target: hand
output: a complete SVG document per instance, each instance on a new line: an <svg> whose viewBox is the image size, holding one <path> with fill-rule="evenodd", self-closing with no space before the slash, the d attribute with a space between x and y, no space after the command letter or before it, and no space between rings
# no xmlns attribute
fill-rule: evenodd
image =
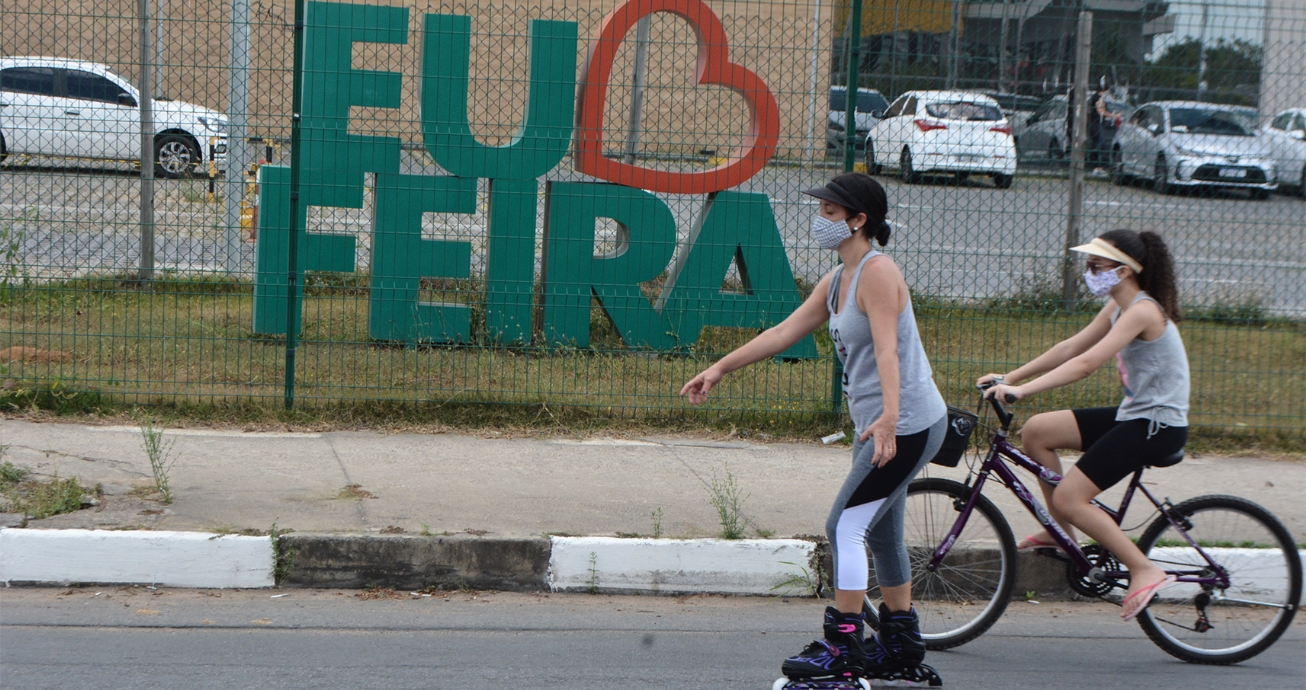
<svg viewBox="0 0 1306 690"><path fill-rule="evenodd" d="M679 394L683 397L688 397L690 403L696 405L706 402L708 392L719 383L723 375L714 365L700 373L683 386Z"/></svg>
<svg viewBox="0 0 1306 690"><path fill-rule="evenodd" d="M994 373L989 373L979 377L976 381L976 386L981 387L992 383L1002 375Z"/></svg>
<svg viewBox="0 0 1306 690"><path fill-rule="evenodd" d="M1017 400L1022 399L1026 394L1020 386L1014 386L1003 384L999 384L987 389L984 393L984 398L988 399L992 398L1005 403L1009 401L1006 396L1012 396Z"/></svg>
<svg viewBox="0 0 1306 690"><path fill-rule="evenodd" d="M872 464L876 467L881 467L886 464L896 456L896 428L898 420L897 416L882 415L860 434L859 440L864 442L869 438L874 437L874 454L872 458Z"/></svg>

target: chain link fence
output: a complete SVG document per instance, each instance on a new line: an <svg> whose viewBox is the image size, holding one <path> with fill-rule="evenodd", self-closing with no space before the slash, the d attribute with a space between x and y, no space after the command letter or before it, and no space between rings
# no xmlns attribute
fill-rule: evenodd
<svg viewBox="0 0 1306 690"><path fill-rule="evenodd" d="M851 167L872 172L887 188L895 231L887 250L905 273L936 379L952 404L972 405L975 376L1012 369L1083 326L1101 306L1086 295L1064 248L1116 227L1160 232L1176 257L1193 380L1193 425L1213 432L1306 435L1306 109L1306 8L1283 0L1244 2L870 0L826 2L656 0L479 4L306 2L299 37L292 0L103 0L94 3L37 0L0 7L0 137L0 378L11 406L35 389L89 392L123 402L323 405L346 401L522 404L640 418L715 415L780 426L841 409L829 340L821 330L780 357L725 379L706 411L691 411L676 393L697 370L793 310L837 260L808 237L816 202L800 193ZM1121 383L1113 365L1081 384L1029 401L1032 409L1116 403ZM302 42L298 133L294 131L296 44ZM1077 110L1076 83L1089 107Z"/></svg>

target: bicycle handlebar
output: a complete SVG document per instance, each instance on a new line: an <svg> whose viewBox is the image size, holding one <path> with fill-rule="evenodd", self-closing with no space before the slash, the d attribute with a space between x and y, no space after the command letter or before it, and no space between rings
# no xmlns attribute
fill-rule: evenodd
<svg viewBox="0 0 1306 690"><path fill-rule="evenodd" d="M991 404L995 412L1001 421L1002 430L1006 431L1014 418L1014 413L1007 412L995 395L986 398ZM977 384L976 388L983 392L997 384L991 382L986 384ZM1013 394L1008 394L1003 396L1008 404L1015 403L1017 399Z"/></svg>

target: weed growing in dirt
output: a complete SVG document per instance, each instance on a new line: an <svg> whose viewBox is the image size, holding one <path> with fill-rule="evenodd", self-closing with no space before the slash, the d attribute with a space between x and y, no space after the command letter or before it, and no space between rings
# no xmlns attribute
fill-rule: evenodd
<svg viewBox="0 0 1306 690"><path fill-rule="evenodd" d="M726 463L722 470L724 477L714 467L711 484L709 488L712 505L717 511L722 530L722 539L735 540L744 538L744 528L742 512L742 504L747 498Z"/></svg>
<svg viewBox="0 0 1306 690"><path fill-rule="evenodd" d="M175 465L180 455L174 451L175 439L163 440L163 429L156 429L151 421L147 421L141 428L144 449L149 459L155 487L165 504L171 504L173 500L170 487L169 475L171 470Z"/></svg>

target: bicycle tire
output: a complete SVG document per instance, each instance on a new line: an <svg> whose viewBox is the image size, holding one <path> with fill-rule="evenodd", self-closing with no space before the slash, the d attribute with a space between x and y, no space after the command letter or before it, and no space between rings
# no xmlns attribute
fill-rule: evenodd
<svg viewBox="0 0 1306 690"><path fill-rule="evenodd" d="M1174 506L1174 512L1193 524L1187 531L1227 571L1232 585L1226 589L1211 588L1205 591L1212 599L1205 612L1213 628L1204 632L1179 622L1179 616L1196 621L1197 599L1205 590L1195 585L1180 585L1162 592L1136 619L1147 636L1166 653L1190 663L1224 665L1242 662L1259 654L1276 642L1291 623L1302 597L1302 564L1298 549L1287 529L1272 513L1252 501L1229 495L1209 495L1190 499ZM1138 543L1139 548L1162 567L1205 563L1162 514L1148 526Z"/></svg>
<svg viewBox="0 0 1306 690"><path fill-rule="evenodd" d="M1000 618L1009 602L1017 572L1015 539L1003 514L989 499L981 495L965 527L938 570L930 573L925 567L954 524L959 512L958 501L964 504L972 491L959 482L940 478L918 478L908 486L904 525L904 538L911 563L913 604L920 619L922 635L928 650L942 650L960 646L982 635ZM864 605L870 626L878 628L878 613L875 606L878 590L872 562L872 575Z"/></svg>

